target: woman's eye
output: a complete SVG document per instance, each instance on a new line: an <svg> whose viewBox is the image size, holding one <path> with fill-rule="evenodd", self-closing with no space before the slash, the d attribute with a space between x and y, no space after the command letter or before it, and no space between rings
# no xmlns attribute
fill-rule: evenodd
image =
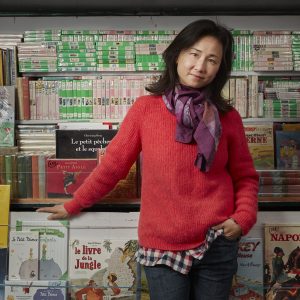
<svg viewBox="0 0 300 300"><path fill-rule="evenodd" d="M209 62L213 64L217 64L217 62L213 59L209 59Z"/></svg>

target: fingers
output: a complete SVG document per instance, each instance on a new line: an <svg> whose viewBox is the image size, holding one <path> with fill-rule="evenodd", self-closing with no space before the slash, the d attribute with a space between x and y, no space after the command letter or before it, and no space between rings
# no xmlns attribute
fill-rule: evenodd
<svg viewBox="0 0 300 300"><path fill-rule="evenodd" d="M55 207L44 207L36 209L36 212L51 213L55 212L56 211Z"/></svg>
<svg viewBox="0 0 300 300"><path fill-rule="evenodd" d="M46 218L49 220L53 220L64 219L68 217L68 214L63 207L64 206L58 205L51 207L43 207L36 210L36 212L49 213L51 214Z"/></svg>
<svg viewBox="0 0 300 300"><path fill-rule="evenodd" d="M211 228L215 230L224 229L224 223L223 223L216 225Z"/></svg>
<svg viewBox="0 0 300 300"><path fill-rule="evenodd" d="M49 220L54 220L63 219L63 217L58 214L53 213L46 218Z"/></svg>

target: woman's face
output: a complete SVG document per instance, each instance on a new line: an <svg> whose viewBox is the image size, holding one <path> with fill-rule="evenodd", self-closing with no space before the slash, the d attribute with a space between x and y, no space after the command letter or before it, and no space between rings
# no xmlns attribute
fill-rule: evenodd
<svg viewBox="0 0 300 300"><path fill-rule="evenodd" d="M222 60L223 50L222 44L214 37L210 36L205 36L197 41L193 46L188 49L182 50L179 55L177 61L177 71L180 83L186 86L194 88L202 88L206 86L213 81L219 69Z"/></svg>

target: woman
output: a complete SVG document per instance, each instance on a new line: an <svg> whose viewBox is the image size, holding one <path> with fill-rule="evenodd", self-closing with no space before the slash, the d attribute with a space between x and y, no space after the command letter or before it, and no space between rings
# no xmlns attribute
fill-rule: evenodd
<svg viewBox="0 0 300 300"><path fill-rule="evenodd" d="M73 199L67 203L50 208L42 208L37 211L52 213L49 219L60 219L79 213L82 209L91 206L109 192L120 179L124 178L141 151L143 152L143 170L140 215L138 233L140 248L136 255L139 262L144 265L152 300L183 300L187 299L208 300L228 299L233 275L236 271L237 250L239 237L249 231L256 221L257 207L258 178L248 148L240 115L221 97L221 90L231 74L233 38L227 29L209 20L199 20L190 24L181 31L163 54L166 68L160 80L147 88L152 95L141 97L135 102L125 118L119 131L107 148L105 158L76 192Z"/></svg>

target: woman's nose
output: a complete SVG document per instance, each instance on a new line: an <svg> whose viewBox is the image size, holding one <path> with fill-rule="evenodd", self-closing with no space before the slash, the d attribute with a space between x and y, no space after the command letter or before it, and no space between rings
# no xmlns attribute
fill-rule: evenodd
<svg viewBox="0 0 300 300"><path fill-rule="evenodd" d="M196 70L200 72L205 72L206 70L206 65L204 60L202 59L198 59L196 63L195 64L195 68L194 66L195 70Z"/></svg>

